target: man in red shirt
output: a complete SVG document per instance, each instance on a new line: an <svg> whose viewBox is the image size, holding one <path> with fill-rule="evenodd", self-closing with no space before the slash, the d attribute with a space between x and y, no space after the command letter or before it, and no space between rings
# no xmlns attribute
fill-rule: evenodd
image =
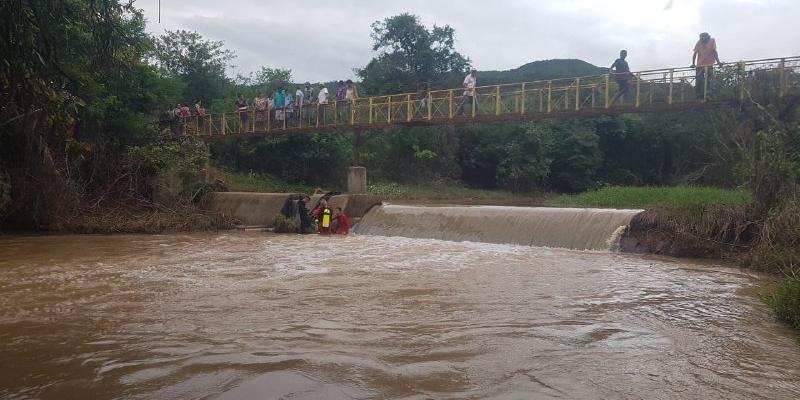
<svg viewBox="0 0 800 400"><path fill-rule="evenodd" d="M718 56L715 39L712 38L707 32L703 32L695 46L693 56L692 67L696 68L696 94L698 99L705 101L708 97L710 90L710 83L713 71L713 66L715 62L720 65L722 64Z"/></svg>
<svg viewBox="0 0 800 400"><path fill-rule="evenodd" d="M348 235L350 226L349 222L349 218L343 212L342 207L337 207L334 212L334 234Z"/></svg>

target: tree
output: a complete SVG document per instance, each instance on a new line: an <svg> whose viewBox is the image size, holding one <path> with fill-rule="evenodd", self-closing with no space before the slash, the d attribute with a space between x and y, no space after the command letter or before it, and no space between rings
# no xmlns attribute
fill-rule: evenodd
<svg viewBox="0 0 800 400"><path fill-rule="evenodd" d="M356 71L361 79L365 92L373 94L393 93L415 91L419 82L440 83L450 75L463 72L470 66L470 60L454 50L454 29L446 25L442 27L434 25L433 29L428 29L420 23L418 17L411 14L405 13L372 23L373 50L379 53L364 68Z"/></svg>
<svg viewBox="0 0 800 400"><path fill-rule="evenodd" d="M141 62L147 55L151 42L146 32L143 14L128 1L108 0L0 1L0 51L6 61L0 65L0 171L6 170L3 180L5 203L11 202L8 219L27 228L58 224L58 218L77 211L82 199L121 182L120 164L118 154L127 144L145 139L155 131L151 114L160 102L165 101L175 86L174 81L164 78L151 66Z"/></svg>
<svg viewBox="0 0 800 400"><path fill-rule="evenodd" d="M497 168L497 180L501 186L514 192L528 192L543 188L550 173L550 166L553 161L551 153L553 145L553 136L552 127L548 124L531 124L523 134L517 136L505 146L506 157L500 163Z"/></svg>
<svg viewBox="0 0 800 400"><path fill-rule="evenodd" d="M257 92L264 92L268 94L281 87L286 88L292 85L292 69L274 68L262 66L260 70L247 76L237 76L237 83L240 87L253 89Z"/></svg>
<svg viewBox="0 0 800 400"><path fill-rule="evenodd" d="M231 60L235 58L235 54L231 51L224 48L224 42L204 39L199 33L182 30L169 31L156 39L153 56L156 63L165 73L179 77L188 84L184 92L184 100L189 101L201 100L209 104L212 99L222 94L224 86L227 81L226 70Z"/></svg>

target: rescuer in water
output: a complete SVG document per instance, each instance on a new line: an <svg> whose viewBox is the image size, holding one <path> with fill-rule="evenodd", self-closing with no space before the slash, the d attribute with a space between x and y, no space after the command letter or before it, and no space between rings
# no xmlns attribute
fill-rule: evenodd
<svg viewBox="0 0 800 400"><path fill-rule="evenodd" d="M300 220L300 233L307 233L312 224L311 215L307 207L308 202L312 199L307 195L303 195L300 199L297 204L298 205L297 210Z"/></svg>
<svg viewBox="0 0 800 400"><path fill-rule="evenodd" d="M333 233L335 234L348 235L350 227L349 219L343 211L341 207L337 207L334 211L333 218Z"/></svg>
<svg viewBox="0 0 800 400"><path fill-rule="evenodd" d="M328 202L324 196L320 201L318 205L312 213L316 217L318 221L318 230L320 234L324 235L328 235L332 233L332 211Z"/></svg>

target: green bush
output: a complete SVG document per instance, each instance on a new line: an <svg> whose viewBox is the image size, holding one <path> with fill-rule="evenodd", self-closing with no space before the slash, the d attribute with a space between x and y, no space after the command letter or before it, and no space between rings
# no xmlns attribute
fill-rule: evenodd
<svg viewBox="0 0 800 400"><path fill-rule="evenodd" d="M788 323L797 329L800 329L800 281L796 280L788 280L781 283L777 284L773 291L767 296L765 300L774 310L778 318Z"/></svg>
<svg viewBox="0 0 800 400"><path fill-rule="evenodd" d="M513 192L530 192L545 187L553 160L552 149L554 136L549 126L539 125L534 124L529 127L525 133L516 137L505 146L506 155L497 168L497 182L504 188Z"/></svg>
<svg viewBox="0 0 800 400"><path fill-rule="evenodd" d="M780 206L772 209L762 225L759 242L753 252L749 263L752 268L791 277L800 278L800 188L795 188L794 193L784 200Z"/></svg>
<svg viewBox="0 0 800 400"><path fill-rule="evenodd" d="M300 229L300 222L299 217L287 218L284 215L280 214L275 217L273 224L275 233L298 233Z"/></svg>

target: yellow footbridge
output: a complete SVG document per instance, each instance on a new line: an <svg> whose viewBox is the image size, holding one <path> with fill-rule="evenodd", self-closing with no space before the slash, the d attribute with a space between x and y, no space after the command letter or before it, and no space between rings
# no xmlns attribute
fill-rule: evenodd
<svg viewBox="0 0 800 400"><path fill-rule="evenodd" d="M460 88L359 98L352 101L296 106L291 115L280 119L282 112L249 110L245 112L217 113L187 118L182 128L185 134L215 138L293 133L313 133L386 129L396 126L439 125L485 122L520 121L575 117L610 115L625 113L682 111L726 104L746 103L783 97L800 92L800 56L744 61L703 68L684 67L634 72L630 77L628 95L615 101L619 86L615 74L609 74L477 87L469 91Z"/></svg>

